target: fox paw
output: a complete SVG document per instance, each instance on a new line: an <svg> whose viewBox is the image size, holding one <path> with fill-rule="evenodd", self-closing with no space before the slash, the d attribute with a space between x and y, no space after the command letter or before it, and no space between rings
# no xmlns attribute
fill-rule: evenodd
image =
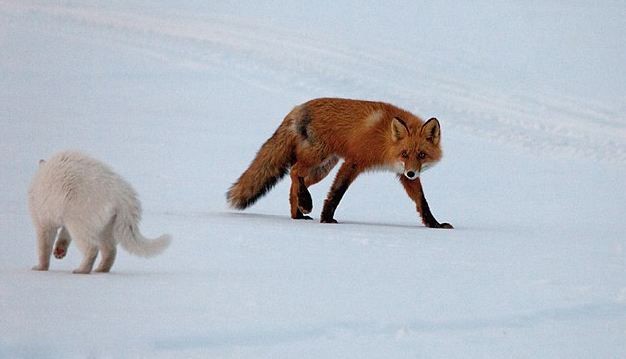
<svg viewBox="0 0 626 359"><path fill-rule="evenodd" d="M447 223L440 223L442 224L437 223L435 224L431 224L426 226L430 228L441 229L452 229L454 228L451 224Z"/></svg>
<svg viewBox="0 0 626 359"><path fill-rule="evenodd" d="M303 214L303 213L299 207L296 212L295 216L292 216L292 219L297 219L312 220L313 218L307 215Z"/></svg>
<svg viewBox="0 0 626 359"><path fill-rule="evenodd" d="M330 218L328 219L322 218L320 221L320 223L324 223L337 224L338 222L334 218Z"/></svg>
<svg viewBox="0 0 626 359"><path fill-rule="evenodd" d="M55 247L53 252L56 259L61 259L65 257L67 253L67 249L69 245L68 241L64 239L61 239L56 242Z"/></svg>
<svg viewBox="0 0 626 359"><path fill-rule="evenodd" d="M32 270L37 271L46 271L48 270L48 266L36 265L32 267Z"/></svg>
<svg viewBox="0 0 626 359"><path fill-rule="evenodd" d="M311 212L313 207L312 200L312 199L308 191L304 190L306 191L304 192L299 193L298 198L298 208L302 213L307 214Z"/></svg>

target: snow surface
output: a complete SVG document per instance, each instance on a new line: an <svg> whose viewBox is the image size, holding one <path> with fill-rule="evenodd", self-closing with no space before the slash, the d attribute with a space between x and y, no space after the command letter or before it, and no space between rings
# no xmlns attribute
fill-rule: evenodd
<svg viewBox="0 0 626 359"><path fill-rule="evenodd" d="M626 175L626 5L620 1L411 2L318 1L314 3L111 0L104 2L0 1L0 229L3 235L0 257L0 358L168 358L172 357L307 358L510 357L529 358L626 357L626 193L623 188ZM422 179L435 218L455 224L456 230L433 230L422 227L413 206L392 174L365 174L352 185L337 211L338 226L289 219L286 180L245 213L228 210L223 195L292 106L320 95L374 99L394 103L424 117L438 116L443 126L444 160ZM71 275L82 257L75 247L47 273L29 271L36 261L34 231L27 211L26 192L39 160L66 148L80 149L106 162L129 180L140 194L145 211L141 228L147 237L171 232L175 241L163 255L146 261L121 251L111 274ZM316 218L333 175L312 189Z"/></svg>

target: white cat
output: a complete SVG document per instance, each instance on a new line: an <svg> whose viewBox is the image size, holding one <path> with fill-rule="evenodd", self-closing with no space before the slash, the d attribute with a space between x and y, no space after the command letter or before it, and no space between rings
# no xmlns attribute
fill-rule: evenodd
<svg viewBox="0 0 626 359"><path fill-rule="evenodd" d="M121 243L122 247L132 254L148 257L161 253L169 244L171 240L170 235L163 235L154 240L149 240L142 236L138 228L141 215L141 205L133 188L122 178L101 162L75 151L64 151L53 156L47 161L41 160L39 169L33 179L29 192L29 207L37 235L39 264L32 268L36 270L48 270L52 248L57 232L61 228L54 252L56 258L64 258L72 238L84 254L82 262L73 273L90 273L99 250L102 258L95 272L109 272L115 260L117 243Z"/></svg>

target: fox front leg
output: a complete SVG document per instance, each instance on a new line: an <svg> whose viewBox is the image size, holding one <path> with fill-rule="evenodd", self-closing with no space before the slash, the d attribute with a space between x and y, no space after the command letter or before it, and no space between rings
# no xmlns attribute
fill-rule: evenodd
<svg viewBox="0 0 626 359"><path fill-rule="evenodd" d="M422 218L424 225L430 228L436 228L453 229L452 225L448 223L439 223L435 218L431 212L428 204L424 195L420 179L419 177L413 180L408 179L403 175L400 180L409 197L416 203L416 208Z"/></svg>
<svg viewBox="0 0 626 359"><path fill-rule="evenodd" d="M321 216L321 223L338 223L334 218L334 213L339 203L349 186L354 180L360 172L356 163L346 161L343 163L338 172L333 183L325 201Z"/></svg>

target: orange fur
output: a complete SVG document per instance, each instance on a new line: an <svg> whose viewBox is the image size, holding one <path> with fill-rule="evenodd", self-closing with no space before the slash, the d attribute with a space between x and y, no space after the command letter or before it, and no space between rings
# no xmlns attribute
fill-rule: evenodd
<svg viewBox="0 0 626 359"><path fill-rule="evenodd" d="M307 218L312 208L312 201L307 188L323 179L337 163L340 157L344 159L325 202L321 222L335 223L334 211L351 182L362 172L377 169L389 169L399 174L407 193L415 202L425 224L430 227L451 228L450 224L437 222L431 214L423 194L419 174L426 166L436 163L442 157L439 122L433 118L425 123L417 116L387 103L333 98L322 98L309 101L293 109L285 118L275 133L261 148L250 166L227 192L227 198L232 207L243 209L252 204L272 187L289 169L292 182L289 196L292 219Z"/></svg>

